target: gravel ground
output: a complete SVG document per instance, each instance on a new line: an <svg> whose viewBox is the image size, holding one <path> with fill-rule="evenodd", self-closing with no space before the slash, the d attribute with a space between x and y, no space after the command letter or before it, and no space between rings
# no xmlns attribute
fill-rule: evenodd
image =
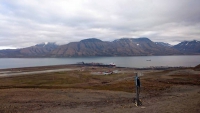
<svg viewBox="0 0 200 113"><path fill-rule="evenodd" d="M150 113L148 112L155 113L176 113L174 112L183 113L189 113L187 112L196 113L200 112L200 86L185 86L179 85L171 88L161 95L159 96L146 96L142 94L141 98L143 103L143 106L136 107L133 101L135 94L133 93L106 91L89 90L77 89L0 89L0 98L1 96L0 103L1 103L0 110L1 113L9 113L7 112L16 113L28 113L26 112L35 113L95 113Z"/></svg>

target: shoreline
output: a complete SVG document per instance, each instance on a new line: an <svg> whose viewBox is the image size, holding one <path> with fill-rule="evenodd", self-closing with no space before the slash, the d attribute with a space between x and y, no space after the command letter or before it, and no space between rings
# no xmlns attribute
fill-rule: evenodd
<svg viewBox="0 0 200 113"><path fill-rule="evenodd" d="M122 70L126 69L131 70L135 70L136 72L155 71L173 70L190 69L194 69L194 67L170 67L162 66L143 68L137 68L125 67L121 67L106 65L96 65L72 64L67 64L63 65L54 65L44 66L26 67L16 68L0 69L0 78L11 77L27 75L41 74L50 73L62 72L73 71L77 70L80 71L84 69L82 68L90 68L92 69L97 68L102 69L100 68L110 69L103 72L93 72L98 74L100 73L106 75L106 74L110 74L115 73L114 70L118 72L118 70ZM111 70L113 71L110 71Z"/></svg>
<svg viewBox="0 0 200 113"><path fill-rule="evenodd" d="M153 69L157 70L168 69L182 69L189 68L193 68L196 66L152 66L140 68L134 67L129 67L115 66L111 66L107 65L109 66L105 65L107 66L90 65L74 64L64 64L60 65L54 65L38 66L22 67L10 68L6 68L0 69L0 71L10 70L25 69L42 69L40 68L47 69L60 69L70 67L93 67L91 66L96 67L101 67L116 68L128 68L140 70L146 70Z"/></svg>
<svg viewBox="0 0 200 113"><path fill-rule="evenodd" d="M0 57L0 69L20 68L29 67L33 67L48 66L52 65L55 66L59 65L63 65L67 64L67 65L79 63L77 62L93 63L91 62L98 63L108 64L112 62L116 64L117 67L123 67L138 68L142 68L161 67L178 67L182 66L187 67L194 67L199 64L200 64L200 56L194 56L188 55L190 56L159 56L137 57L139 56L131 57L91 57L71 58L43 58L33 58L29 59L21 58L14 58L8 59L10 58L1 59Z"/></svg>

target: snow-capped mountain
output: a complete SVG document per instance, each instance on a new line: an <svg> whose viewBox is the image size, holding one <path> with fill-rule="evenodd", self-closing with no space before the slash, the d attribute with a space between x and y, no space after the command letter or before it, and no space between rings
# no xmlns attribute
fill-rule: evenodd
<svg viewBox="0 0 200 113"><path fill-rule="evenodd" d="M155 42L155 44L159 44L167 47L172 47L172 45L168 43L160 42Z"/></svg>
<svg viewBox="0 0 200 113"><path fill-rule="evenodd" d="M191 41L184 41L172 47L180 51L185 54L200 54L200 41L195 40Z"/></svg>
<svg viewBox="0 0 200 113"><path fill-rule="evenodd" d="M58 46L56 43L52 42L45 42L43 43L37 44L34 46L40 47L50 46L48 47L52 46L50 47Z"/></svg>

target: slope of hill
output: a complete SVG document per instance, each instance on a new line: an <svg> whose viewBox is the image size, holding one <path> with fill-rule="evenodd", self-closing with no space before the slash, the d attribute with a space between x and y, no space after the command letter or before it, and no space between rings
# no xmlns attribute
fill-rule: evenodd
<svg viewBox="0 0 200 113"><path fill-rule="evenodd" d="M43 44L38 44L34 46L29 47L20 49L15 49L17 50L13 49L1 50L0 53L0 57L45 57L46 55L47 54L59 46L54 43L41 43Z"/></svg>
<svg viewBox="0 0 200 113"><path fill-rule="evenodd" d="M83 56L125 56L144 55L167 55L178 54L180 53L176 50L172 48L163 46L155 43L150 40L147 38L139 38L135 39L131 38L124 38L116 40L112 42L108 42L99 40L99 39L92 38L90 39L83 40L79 42L74 42L64 45L63 45L52 51L50 56L59 57L64 57Z"/></svg>
<svg viewBox="0 0 200 113"><path fill-rule="evenodd" d="M58 47L59 46L54 43L43 43L41 44L37 44L37 45L26 48L21 49L20 52L21 54L31 56L45 56L45 55Z"/></svg>
<svg viewBox="0 0 200 113"><path fill-rule="evenodd" d="M172 47L174 48L185 54L200 54L200 41L192 40L194 41L184 41Z"/></svg>
<svg viewBox="0 0 200 113"><path fill-rule="evenodd" d="M0 50L0 58L7 58L18 57L22 57L20 54L20 49L7 49L3 50Z"/></svg>
<svg viewBox="0 0 200 113"><path fill-rule="evenodd" d="M108 44L111 42L105 42L98 39L92 38L90 39L81 40L80 42L72 42L68 44L64 45L63 45L59 47L53 51L52 51L50 56L57 57L63 57L80 56L106 56L108 55L107 51L105 51L107 47L108 49L110 45Z"/></svg>
<svg viewBox="0 0 200 113"><path fill-rule="evenodd" d="M196 66L195 65L194 70L199 71L200 71L200 64Z"/></svg>
<svg viewBox="0 0 200 113"><path fill-rule="evenodd" d="M185 41L178 44L174 46L170 46L169 44L162 42L154 42L147 38L143 37L144 38L123 38L110 42L106 41L102 41L98 39L94 38L85 39L80 41L81 42L72 42L68 44L62 45L59 46L54 43L44 43L29 47L20 49L16 49L0 50L0 57L53 57L74 57L95 56L137 56L158 55L181 55L188 54L186 55L200 54L200 41Z"/></svg>

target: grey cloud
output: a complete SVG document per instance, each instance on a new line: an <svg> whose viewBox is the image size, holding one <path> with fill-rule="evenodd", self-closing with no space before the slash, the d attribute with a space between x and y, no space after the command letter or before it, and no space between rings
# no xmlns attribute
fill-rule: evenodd
<svg viewBox="0 0 200 113"><path fill-rule="evenodd" d="M59 44L64 44L73 41L78 41L86 38L95 37L102 40L111 41L118 38L127 37L139 37L144 36L149 38L154 41L160 41L172 43L177 43L183 40L189 39L194 40L192 39L200 40L200 34L199 30L200 26L200 6L199 8L200 1L196 0L121 0L89 0L85 1L81 0L59 0L55 1L51 0L30 0L26 1L16 0L1 0L0 3L0 41L0 46L24 47L47 41L56 42Z"/></svg>

